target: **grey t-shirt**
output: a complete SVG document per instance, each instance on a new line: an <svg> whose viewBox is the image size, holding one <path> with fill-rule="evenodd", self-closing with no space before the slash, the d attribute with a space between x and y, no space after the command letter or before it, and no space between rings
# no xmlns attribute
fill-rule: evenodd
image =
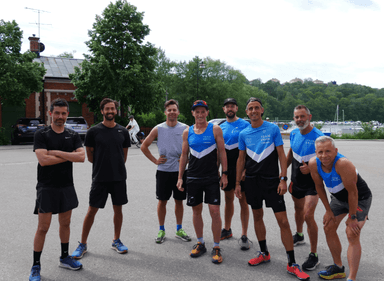
<svg viewBox="0 0 384 281"><path fill-rule="evenodd" d="M158 147L159 155L165 155L167 161L163 164L158 165L158 170L168 172L179 172L179 159L181 155L182 151L182 144L183 140L182 137L183 131L187 128L186 124L179 122L173 127L168 126L165 121L162 123L157 125L158 135L157 145Z"/></svg>

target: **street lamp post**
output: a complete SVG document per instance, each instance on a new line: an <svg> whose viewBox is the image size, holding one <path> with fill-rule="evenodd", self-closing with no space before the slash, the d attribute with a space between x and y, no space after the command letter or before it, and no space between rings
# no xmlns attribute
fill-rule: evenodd
<svg viewBox="0 0 384 281"><path fill-rule="evenodd" d="M198 61L197 68L197 101L199 98L199 93L198 95L199 87L199 68L200 68L204 69L205 67L205 65L203 61L199 62Z"/></svg>

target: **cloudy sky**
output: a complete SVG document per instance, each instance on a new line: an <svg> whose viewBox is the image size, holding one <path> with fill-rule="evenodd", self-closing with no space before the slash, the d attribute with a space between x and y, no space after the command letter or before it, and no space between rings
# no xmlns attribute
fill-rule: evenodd
<svg viewBox="0 0 384 281"><path fill-rule="evenodd" d="M282 83L297 77L303 79L308 78L319 79L325 82L335 81L339 84L346 83L353 83L365 85L375 88L384 88L384 63L382 29L384 25L384 0L239 0L235 1L221 0L197 0L191 1L169 0L133 0L129 2L136 6L139 11L145 12L144 23L149 25L151 32L146 39L157 47L162 47L170 59L176 61L188 61L196 57L218 59L239 70L250 80L260 78L264 82L276 77ZM34 34L38 35L38 19L39 13L35 10L40 10L40 37L46 48L41 56L55 56L65 52L75 52L75 58L83 58L83 54L89 52L84 42L89 39L87 31L92 28L96 14L100 14L111 1L107 0L70 0L64 1L28 0L15 0L1 5L0 18L9 21L15 20L24 32L23 51L29 49L28 37Z"/></svg>

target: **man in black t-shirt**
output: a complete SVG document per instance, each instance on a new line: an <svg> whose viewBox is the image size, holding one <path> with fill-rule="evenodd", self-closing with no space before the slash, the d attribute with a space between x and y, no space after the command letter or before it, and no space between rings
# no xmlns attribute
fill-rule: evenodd
<svg viewBox="0 0 384 281"><path fill-rule="evenodd" d="M41 268L40 263L40 258L44 245L45 237L49 229L52 217L52 214L58 214L60 227L61 251L62 249L59 266L73 270L77 270L82 268L81 263L73 259L73 257L68 255L70 228L70 223L72 210L78 206L78 201L73 182L73 175L72 162L84 162L85 158L85 154L80 137L76 132L66 128L64 125L68 115L69 109L68 103L64 100L60 99L55 99L52 104L49 113L52 118L52 125L36 132L34 139L34 151L38 159L37 194L35 209L34 213L39 216L37 229L34 240L34 256L32 269L29 278L30 281L39 281Z"/></svg>
<svg viewBox="0 0 384 281"><path fill-rule="evenodd" d="M101 101L100 107L103 118L103 122L100 123L88 130L85 140L86 151L89 162L93 163L92 184L90 193L89 208L84 220L81 241L78 247L72 254L74 258L79 259L87 252L87 240L96 214L99 208L104 208L109 194L111 195L114 213L114 236L112 248L121 254L128 252L128 248L120 241L120 236L123 219L122 206L128 202L126 184L126 179L127 175L125 166L130 140L128 130L115 122L115 116L117 113L117 102L107 98Z"/></svg>

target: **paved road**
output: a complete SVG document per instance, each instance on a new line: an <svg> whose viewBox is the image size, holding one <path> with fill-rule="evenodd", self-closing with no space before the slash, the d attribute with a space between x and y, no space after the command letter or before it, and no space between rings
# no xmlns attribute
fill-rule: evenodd
<svg viewBox="0 0 384 281"><path fill-rule="evenodd" d="M196 240L193 229L191 208L186 207L183 227L194 240L188 243L174 238L175 226L174 203L169 201L166 222L167 241L159 246L154 241L158 229L156 210L157 201L155 197L155 166L143 156L140 150L135 147L130 149L127 162L129 203L124 209L124 222L121 240L129 247L129 254L121 255L110 249L113 234L112 211L110 200L105 208L98 213L88 241L88 252L82 260L85 269L75 272L57 267L60 253L57 216L53 220L46 241L42 257L42 280L90 280L94 281L105 280L229 280L298 280L286 273L286 255L280 239L279 230L271 210L266 209L267 240L272 259L271 263L257 267L248 267L247 262L259 248L251 222L248 236L254 243L253 248L246 252L240 251L237 242L240 237L239 206L235 203L235 214L232 227L235 237L222 243L224 262L220 265L211 264L209 253L197 259L190 259L189 253ZM0 147L0 187L2 196L0 198L0 280L27 280L32 262L32 251L33 239L37 224L37 216L32 214L34 208L37 160L30 145ZM384 197L383 185L384 181L383 165L384 151L384 142L376 141L336 141L339 151L353 161L360 173L372 189L374 197L369 220L363 230L362 239L363 253L357 280L384 280L382 252L384 248L383 235L384 230L383 223L384 206L379 200ZM74 177L80 203L79 207L73 211L71 228L70 251L75 249L80 238L82 224L88 205L88 194L91 182L91 164L87 162L82 164L74 163ZM321 262L321 268L332 263L321 225L324 209L320 203L316 213L316 219L319 225L319 255ZM210 229L210 218L206 206L204 212L205 230L204 235L208 249L212 247L212 235ZM295 248L297 262L301 265L310 251L308 243ZM286 196L287 208L292 231L294 231L293 205L290 196ZM347 265L346 252L347 242L343 222L340 232L343 248L343 262ZM309 272L311 279L318 280L316 272ZM287 152L290 143L286 139L284 146ZM156 145L151 145L151 150L156 152Z"/></svg>

